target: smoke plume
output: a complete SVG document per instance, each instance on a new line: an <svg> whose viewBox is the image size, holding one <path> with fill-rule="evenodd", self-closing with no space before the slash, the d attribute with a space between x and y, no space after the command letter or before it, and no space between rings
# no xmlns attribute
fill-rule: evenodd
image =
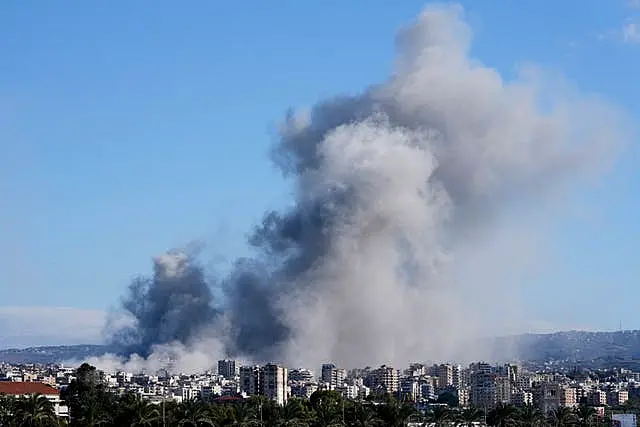
<svg viewBox="0 0 640 427"><path fill-rule="evenodd" d="M275 162L295 186L295 207L281 212L268 212L249 240L258 256L237 261L229 275L209 281L193 257L177 252L157 258L153 278L135 282L122 307L134 317L134 324L116 334L115 341L128 354L134 352L145 357L167 348L179 349L182 354L210 354L212 360L221 356L244 357L257 361L275 360L292 365L314 367L324 361L334 361L347 367L471 356L470 340L479 334L491 336L490 321L498 308L506 317L511 302L501 299L518 286L501 274L520 261L524 248L518 233L525 231L527 211L552 212L546 202L599 165L622 139L617 113L606 105L547 83L544 74L530 69L512 82L470 57L471 31L458 6L427 7L414 23L398 32L395 70L389 78L355 96L341 96L318 103L310 111L287 114L272 154ZM220 296L213 302L211 288ZM508 323L510 318L502 317L497 323Z"/></svg>

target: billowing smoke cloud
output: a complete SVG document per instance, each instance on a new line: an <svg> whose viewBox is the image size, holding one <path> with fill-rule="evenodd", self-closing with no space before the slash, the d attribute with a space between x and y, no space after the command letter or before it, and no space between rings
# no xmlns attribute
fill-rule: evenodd
<svg viewBox="0 0 640 427"><path fill-rule="evenodd" d="M122 301L123 309L135 319L134 324L126 324L116 331L112 339L118 344L119 350L125 354L137 354L144 357L150 356L153 345L188 341L190 337L208 327L217 316L217 312L212 306L212 291L205 279L203 270L194 262L193 258L183 252L171 252L154 259L154 274L152 278L139 278L133 281L129 288L129 293Z"/></svg>
<svg viewBox="0 0 640 427"><path fill-rule="evenodd" d="M360 95L325 100L306 112L288 114L273 152L276 163L295 184L295 206L288 211L268 213L249 241L259 256L238 261L228 276L205 283L203 271L188 257L176 253L158 259L153 279L134 284L124 306L137 321L117 337L127 351L147 356L169 346L185 354L210 354L212 360L224 354L314 367L324 361L335 361L345 366L354 366L471 356L470 339L491 334L485 321L498 309L506 316L512 302L501 300L517 284L500 279L494 269L508 268L520 251L521 238L504 231L529 210L543 211L552 192L566 187L598 164L622 138L617 113L603 104L547 84L541 74L530 71L514 81L505 81L497 72L469 58L471 32L458 7L427 7L415 22L398 33L396 70L387 80L364 90ZM210 289L218 290L221 297L214 304Z"/></svg>

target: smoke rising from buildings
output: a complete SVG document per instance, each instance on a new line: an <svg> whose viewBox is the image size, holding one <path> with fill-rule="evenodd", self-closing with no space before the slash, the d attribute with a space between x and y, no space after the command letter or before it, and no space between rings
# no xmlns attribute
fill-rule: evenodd
<svg viewBox="0 0 640 427"><path fill-rule="evenodd" d="M496 311L490 300L517 285L502 279L495 269L507 268L524 249L503 223L520 232L519 221L530 210L544 211L553 192L565 189L601 163L623 137L617 112L603 103L549 85L543 74L530 70L511 82L470 57L471 30L458 6L427 7L414 23L398 32L396 64L392 76L354 96L341 96L318 103L310 111L287 114L272 154L275 162L295 186L295 206L287 211L267 213L249 239L258 256L237 261L229 275L209 280L194 258L178 251L156 258L154 276L134 283L122 307L135 319L132 325L116 332L112 339L127 354L135 353L154 361L167 352L191 358L187 365L224 356L241 357L257 361L278 360L294 366L316 366L324 361L335 361L346 367L471 356L470 340L480 334L491 335L487 320Z"/></svg>

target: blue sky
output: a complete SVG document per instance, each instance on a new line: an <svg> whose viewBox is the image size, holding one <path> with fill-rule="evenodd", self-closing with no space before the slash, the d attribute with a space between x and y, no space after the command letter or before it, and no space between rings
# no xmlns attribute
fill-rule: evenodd
<svg viewBox="0 0 640 427"><path fill-rule="evenodd" d="M47 329L29 334L20 329L17 313L43 319L54 334L66 322L100 316L117 302L132 275L149 270L151 256L194 239L204 239L211 250L231 258L243 251L243 237L266 209L280 206L287 201L288 187L266 157L278 122L289 107L307 106L326 96L355 92L384 78L392 67L395 31L418 14L425 2L370 0L366 1L190 2L188 6L166 1L34 3L15 1L0 4L0 323L5 331L0 346L94 339L95 328L47 339ZM474 31L473 56L510 78L520 64L533 63L563 74L582 91L596 94L617 104L635 121L640 115L640 85L635 84L640 66L640 9L625 0L583 0L520 2L477 0L462 2ZM553 247L554 263L526 292L537 319L558 327L586 327L595 329L640 328L636 312L639 297L635 247L640 231L636 218L640 212L638 148L632 143L610 174L579 198L581 215L559 224ZM82 309L76 318L67 310L56 313L56 306Z"/></svg>

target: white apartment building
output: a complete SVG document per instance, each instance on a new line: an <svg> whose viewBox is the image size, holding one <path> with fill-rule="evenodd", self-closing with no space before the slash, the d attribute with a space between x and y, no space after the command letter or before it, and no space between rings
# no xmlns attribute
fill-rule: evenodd
<svg viewBox="0 0 640 427"><path fill-rule="evenodd" d="M0 395L12 396L16 398L24 397L37 394L40 394L47 398L53 405L55 414L60 417L68 417L69 415L68 407L64 405L61 399L59 390L40 382L27 382L5 381L0 381Z"/></svg>
<svg viewBox="0 0 640 427"><path fill-rule="evenodd" d="M286 404L288 396L287 386L288 381L287 368L282 367L274 364L267 364L262 369L262 378L263 390L262 394L271 400L275 401L277 404L282 405Z"/></svg>
<svg viewBox="0 0 640 427"><path fill-rule="evenodd" d="M284 405L287 401L288 395L288 372L286 368L273 364L268 364L264 366L240 367L240 392L249 396L254 395L262 395L276 402L280 405Z"/></svg>

